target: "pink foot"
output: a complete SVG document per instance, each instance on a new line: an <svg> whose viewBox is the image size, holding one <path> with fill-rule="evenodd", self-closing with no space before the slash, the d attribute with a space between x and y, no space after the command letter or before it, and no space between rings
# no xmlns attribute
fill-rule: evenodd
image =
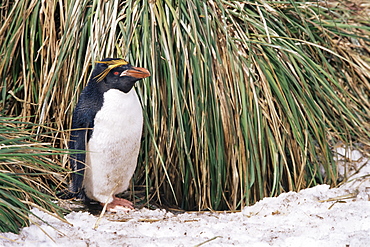
<svg viewBox="0 0 370 247"><path fill-rule="evenodd" d="M106 210L110 212L114 212L123 211L127 212L133 209L134 209L133 204L133 203L125 199L116 197L114 196L112 202L108 203ZM100 204L103 206L106 204L102 203Z"/></svg>

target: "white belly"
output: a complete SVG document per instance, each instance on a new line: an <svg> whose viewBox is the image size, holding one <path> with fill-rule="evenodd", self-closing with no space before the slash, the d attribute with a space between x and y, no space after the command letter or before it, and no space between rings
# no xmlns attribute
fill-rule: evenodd
<svg viewBox="0 0 370 247"><path fill-rule="evenodd" d="M104 93L104 102L101 110L96 114L92 136L87 144L86 165L84 180L84 186L86 195L90 198L103 203L108 203L112 201L112 196L122 192L128 188L130 180L136 168L142 132L143 121L141 105L134 89L126 94L118 90L112 89Z"/></svg>

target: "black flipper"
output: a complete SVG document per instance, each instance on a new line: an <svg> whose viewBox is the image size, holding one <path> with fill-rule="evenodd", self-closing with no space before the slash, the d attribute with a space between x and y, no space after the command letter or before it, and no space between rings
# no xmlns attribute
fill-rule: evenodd
<svg viewBox="0 0 370 247"><path fill-rule="evenodd" d="M83 187L84 172L86 159L86 145L92 135L95 115L100 109L103 103L103 96L101 92L94 91L90 89L83 92L80 97L79 101L73 114L72 126L72 130L69 145L69 150L76 150L77 152L70 155L69 163L73 173L72 173L70 186L68 191L63 193L63 195L59 198L66 199L78 198L88 202L90 200L86 196ZM94 96L100 93L99 97ZM99 99L94 101L93 99Z"/></svg>
<svg viewBox="0 0 370 247"><path fill-rule="evenodd" d="M83 189L84 169L85 169L86 155L85 150L86 152L87 134L88 129L82 129L80 130L73 130L71 134L71 139L69 144L70 148L79 151L83 151L80 153L75 153L70 155L70 166L73 172L71 176L71 182L69 190L70 197L73 198L83 199L86 200L86 197Z"/></svg>

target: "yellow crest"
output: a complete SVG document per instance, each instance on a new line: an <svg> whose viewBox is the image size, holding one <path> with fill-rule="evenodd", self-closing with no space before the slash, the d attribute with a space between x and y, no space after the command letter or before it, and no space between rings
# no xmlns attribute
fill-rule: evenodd
<svg viewBox="0 0 370 247"><path fill-rule="evenodd" d="M96 61L96 63L102 63L108 65L108 67L102 72L93 78L96 79L98 83L99 82L103 80L111 70L117 67L118 67L129 64L128 63L128 62L123 59L116 59L118 60L102 61Z"/></svg>

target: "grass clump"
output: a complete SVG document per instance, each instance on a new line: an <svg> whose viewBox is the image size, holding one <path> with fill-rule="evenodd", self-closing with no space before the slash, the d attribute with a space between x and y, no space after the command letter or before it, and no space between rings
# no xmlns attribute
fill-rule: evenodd
<svg viewBox="0 0 370 247"><path fill-rule="evenodd" d="M29 210L34 207L44 210L57 217L61 218L63 210L52 201L55 200L53 188L59 183L57 179L61 173L65 172L57 162L49 157L65 153L65 151L56 149L49 144L42 143L34 139L38 136L32 134L32 130L36 125L20 121L17 119L0 117L0 232L9 232L18 233L20 227L28 226L30 222L30 215L35 215Z"/></svg>

